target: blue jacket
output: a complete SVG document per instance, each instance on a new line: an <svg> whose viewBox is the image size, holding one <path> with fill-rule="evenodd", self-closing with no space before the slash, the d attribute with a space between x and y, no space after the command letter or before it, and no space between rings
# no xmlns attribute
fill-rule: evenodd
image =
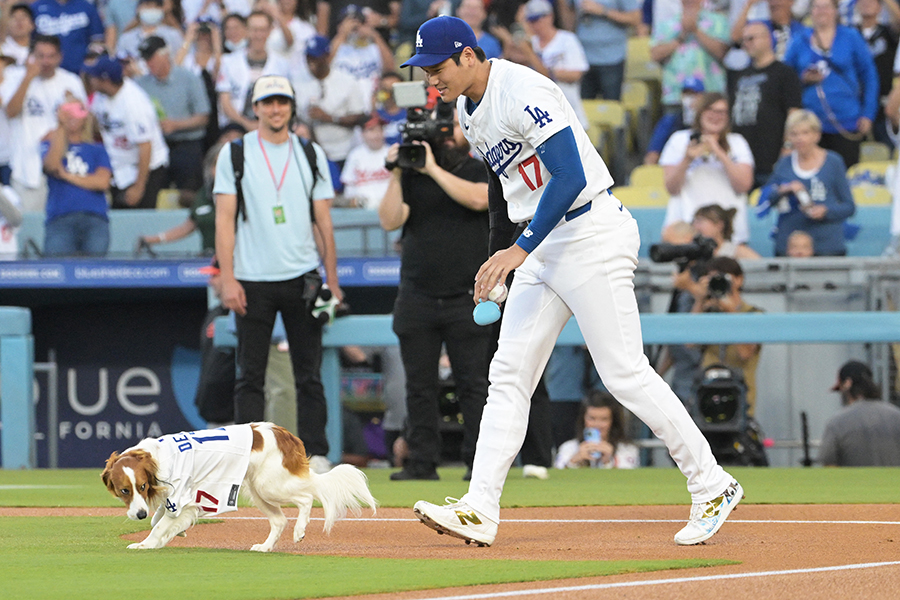
<svg viewBox="0 0 900 600"><path fill-rule="evenodd" d="M804 85L802 95L803 105L817 115L821 121L824 133L839 133L835 119L845 131L856 132L858 118L864 116L874 121L879 99L879 81L873 58L862 36L853 28L838 26L830 54L825 57L811 47L812 29L807 29L793 38L783 61L796 70L800 77L808 67L818 64L825 68L827 75L820 85L828 107L823 105L818 85Z"/></svg>
<svg viewBox="0 0 900 600"><path fill-rule="evenodd" d="M801 181L810 193L812 200L827 207L827 213L823 220L813 220L800 210L799 203L793 193L789 197L790 211L779 214L775 234L775 256L785 256L788 236L795 230L801 230L810 234L814 242L814 251L816 256L837 256L846 254L844 227L844 221L855 213L855 205L846 175L846 168L840 155L829 150L825 162L818 172L809 178L800 177L794 170L792 163L792 155L782 157L775 165L772 174L762 192L761 201L769 197L774 204L775 187L779 185L797 180Z"/></svg>

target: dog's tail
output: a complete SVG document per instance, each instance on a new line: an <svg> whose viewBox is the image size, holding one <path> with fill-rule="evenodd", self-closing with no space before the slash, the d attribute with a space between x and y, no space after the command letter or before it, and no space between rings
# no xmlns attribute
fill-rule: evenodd
<svg viewBox="0 0 900 600"><path fill-rule="evenodd" d="M348 510L355 516L359 516L361 512L361 506L370 506L375 514L377 504L368 487L366 475L354 466L347 464L342 464L321 475L310 472L315 490L312 495L323 505L325 520L324 531L329 532L336 521L346 516Z"/></svg>

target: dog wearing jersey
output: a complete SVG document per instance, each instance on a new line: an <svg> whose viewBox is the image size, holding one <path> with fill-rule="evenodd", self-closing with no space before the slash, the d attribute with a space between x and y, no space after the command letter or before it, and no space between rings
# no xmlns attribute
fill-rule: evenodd
<svg viewBox="0 0 900 600"><path fill-rule="evenodd" d="M310 470L303 442L285 429L270 423L252 423L202 431L187 432L147 439L121 453L112 452L100 477L108 490L126 504L128 518L141 521L151 514L151 532L143 541L129 545L130 549L152 549L164 547L173 537L184 532L202 516L209 517L236 510L238 495L242 487L253 502L268 518L271 530L264 542L251 546L252 551L268 552L274 547L288 522L280 506L294 503L299 509L293 537L295 544L304 538L313 500L318 500L324 508L324 530L329 533L336 520L351 512L358 517L362 506L371 507L374 515L377 503L370 492L365 474L351 465L338 465L325 474L317 474Z"/></svg>

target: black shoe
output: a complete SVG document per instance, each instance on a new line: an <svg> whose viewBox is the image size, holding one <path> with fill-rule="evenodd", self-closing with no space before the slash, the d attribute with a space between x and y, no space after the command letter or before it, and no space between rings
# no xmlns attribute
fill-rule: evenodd
<svg viewBox="0 0 900 600"><path fill-rule="evenodd" d="M404 468L401 470L390 475L390 480L395 481L418 480L440 480L439 476L435 469L428 472L413 472Z"/></svg>
<svg viewBox="0 0 900 600"><path fill-rule="evenodd" d="M472 467L467 467L467 468L464 475L462 479L464 481L471 481L472 475Z"/></svg>

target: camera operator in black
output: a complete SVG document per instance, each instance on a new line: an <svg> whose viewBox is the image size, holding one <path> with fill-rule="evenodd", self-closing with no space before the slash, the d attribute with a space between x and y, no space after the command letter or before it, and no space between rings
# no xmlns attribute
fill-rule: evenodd
<svg viewBox="0 0 900 600"><path fill-rule="evenodd" d="M689 287L695 301L692 312L727 312L731 313L762 312L761 309L745 302L741 295L744 278L744 273L740 265L736 260L726 257L714 257L703 265L704 272L694 284ZM747 389L748 418L754 415L756 391L756 374L761 348L761 344L744 344L710 345L704 348L702 363L704 368L714 364L722 364L742 373Z"/></svg>
<svg viewBox="0 0 900 600"><path fill-rule="evenodd" d="M440 460L439 407L439 362L442 346L446 347L464 423L461 457L471 469L480 421L488 390L488 346L491 342L491 328L478 326L472 318L474 274L488 257L488 175L482 162L470 157L468 145L455 118L455 125L447 137L433 138L427 142L403 140L420 146L426 155L422 168L402 168L397 165L399 145L394 144L387 153L387 166L393 171L387 192L379 207L381 226L390 232L403 226L400 282L394 312L393 329L399 338L406 379L408 416L407 439L409 455L402 470L391 475L391 480L438 479L436 468Z"/></svg>

